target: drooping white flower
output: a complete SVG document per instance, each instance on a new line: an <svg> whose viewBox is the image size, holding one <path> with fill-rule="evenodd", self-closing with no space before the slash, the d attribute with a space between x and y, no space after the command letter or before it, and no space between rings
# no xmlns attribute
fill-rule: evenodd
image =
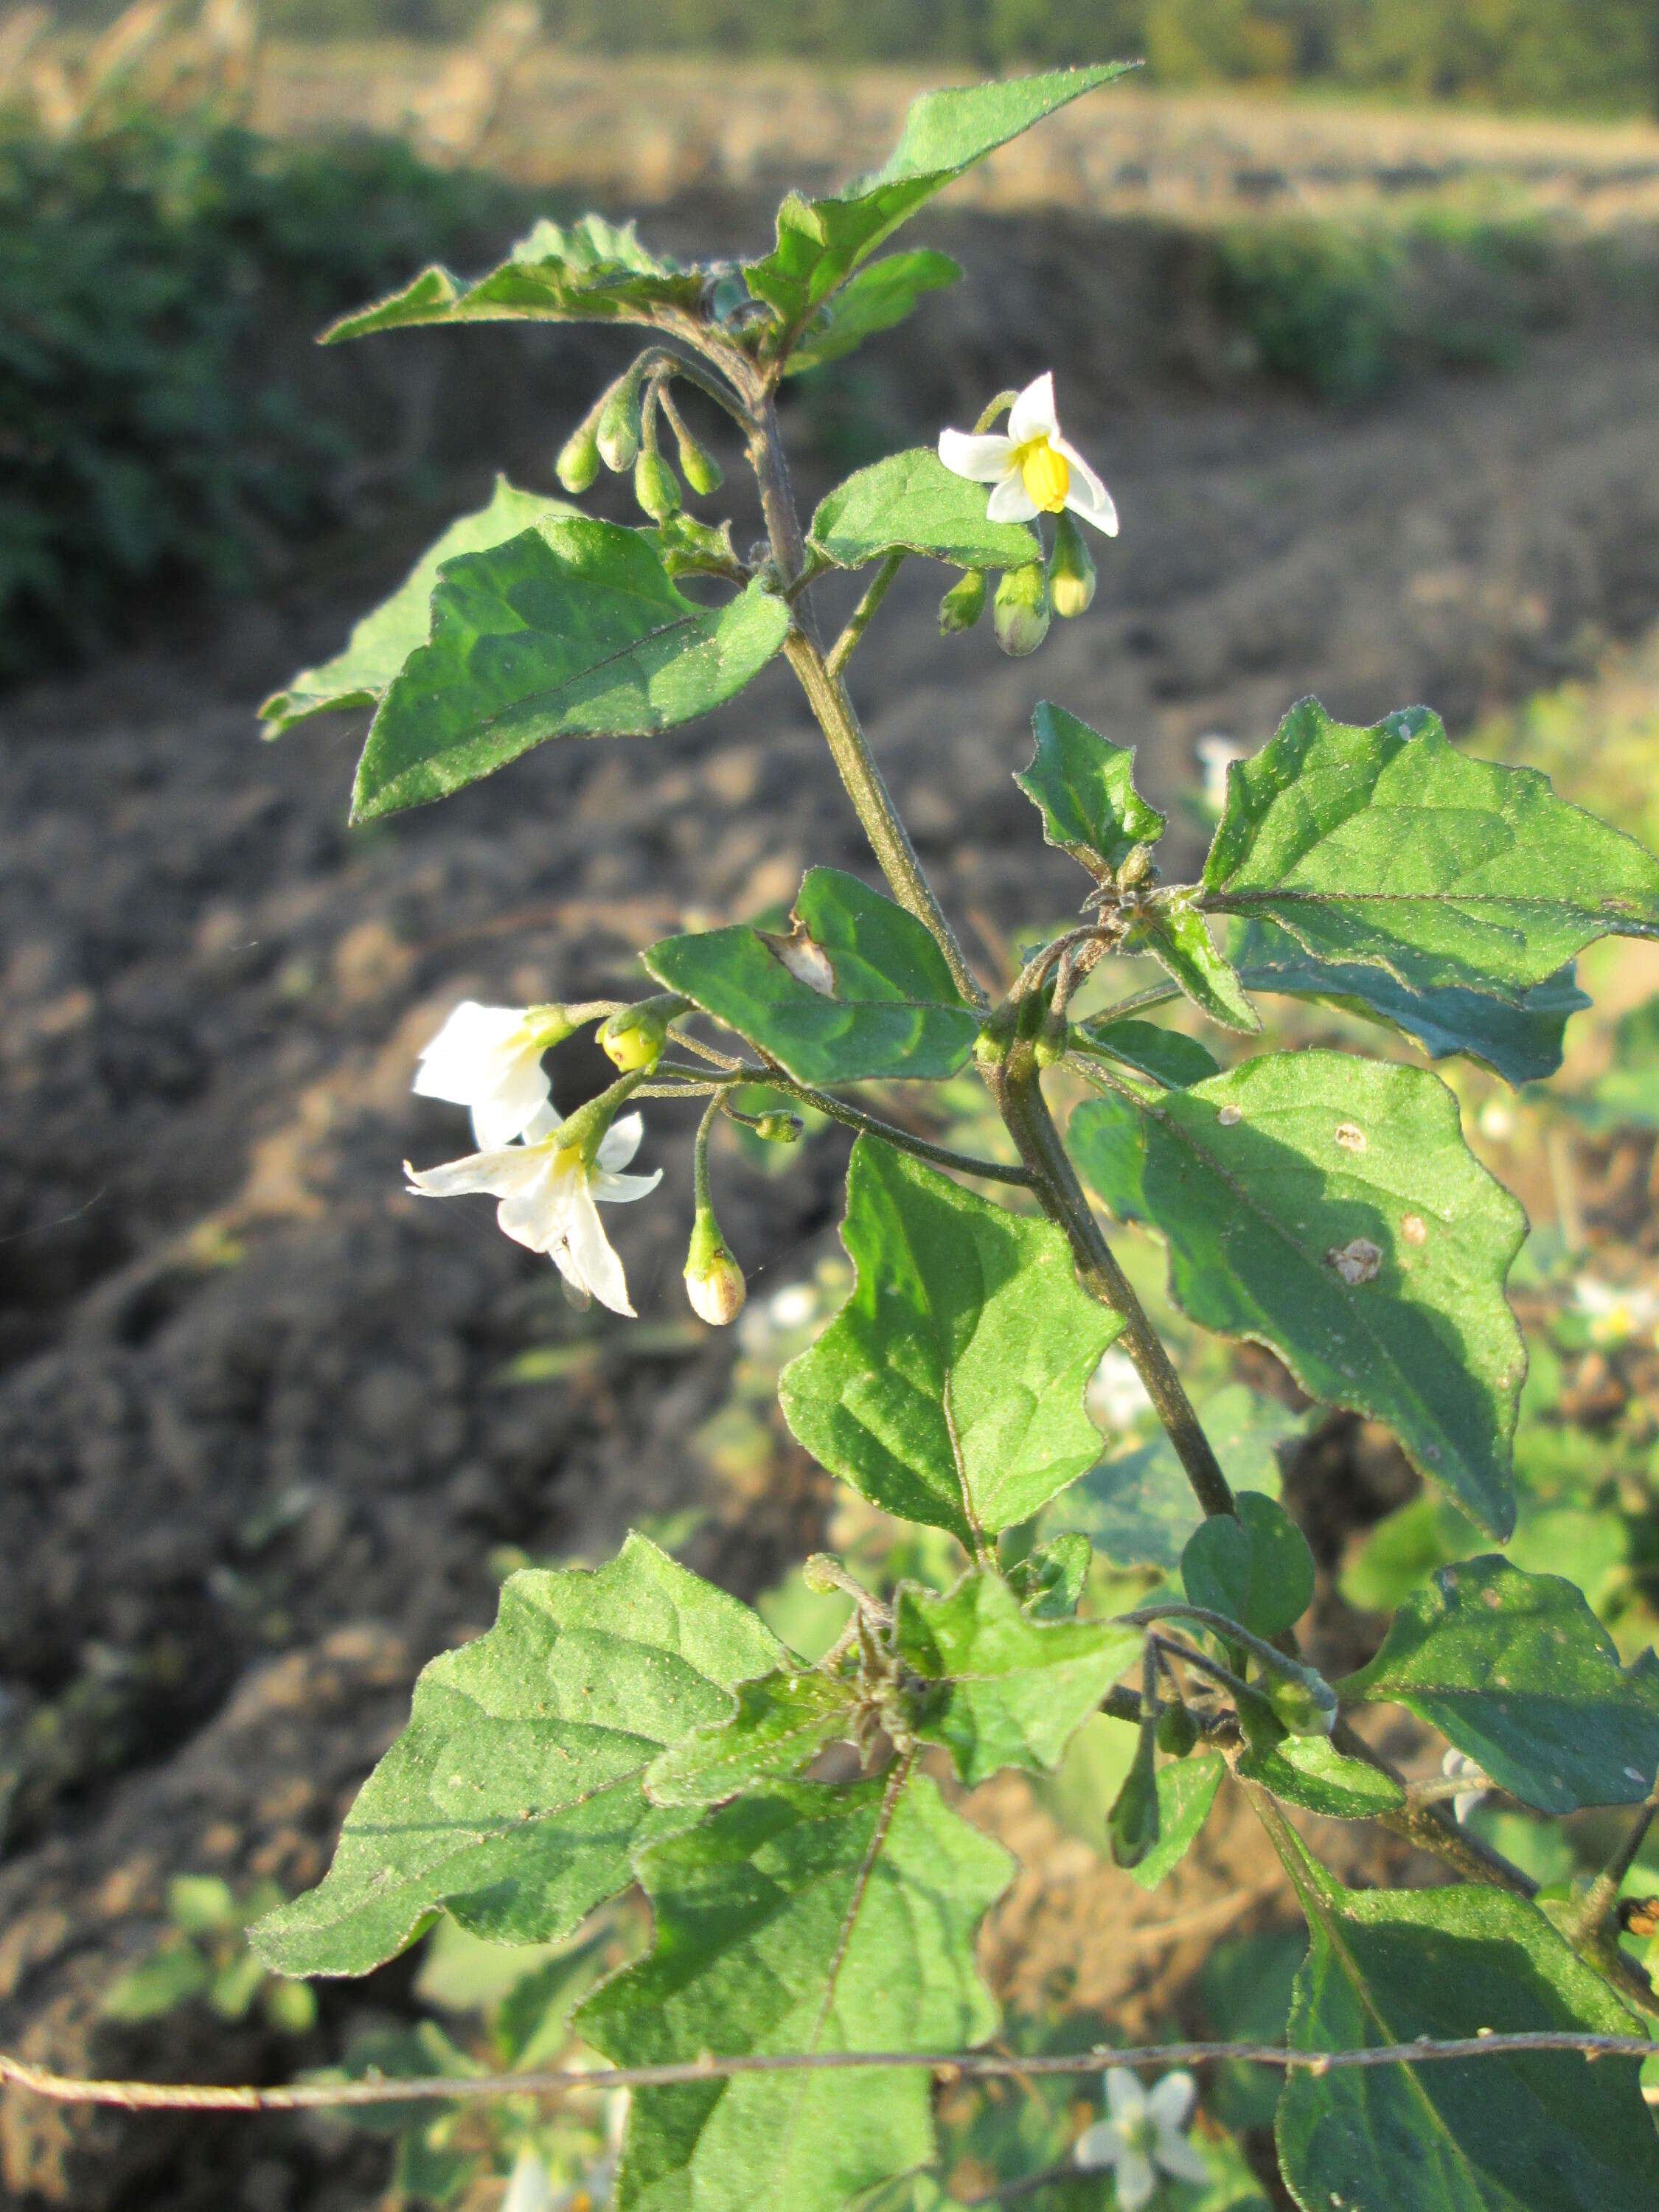
<svg viewBox="0 0 1659 2212"><path fill-rule="evenodd" d="M1127 1353L1111 1346L1103 1355L1085 1391L1085 1410L1092 1422L1109 1436L1115 1437L1133 1427L1152 1403L1139 1374Z"/></svg>
<svg viewBox="0 0 1659 2212"><path fill-rule="evenodd" d="M498 1197L497 1221L503 1232L532 1251L548 1254L573 1288L624 1316L633 1316L622 1264L605 1237L595 1201L625 1203L642 1199L657 1187L662 1170L644 1177L619 1173L633 1158L642 1138L642 1121L637 1112L621 1117L605 1132L590 1163L578 1146L558 1143L563 1122L550 1104L541 1107L525 1129L523 1142L490 1149L421 1172L404 1163L411 1192L434 1198L484 1192Z"/></svg>
<svg viewBox="0 0 1659 2212"><path fill-rule="evenodd" d="M468 1000L458 1005L421 1054L413 1088L416 1093L470 1107L476 1139L485 1150L504 1146L519 1137L549 1100L550 1085L542 1064L543 1052L570 1033L570 1025L560 1006L500 1007Z"/></svg>
<svg viewBox="0 0 1659 2212"><path fill-rule="evenodd" d="M1487 1778L1478 1762L1455 1748L1447 1751L1442 1761L1442 1772L1446 1778L1460 1780L1468 1778L1474 1786L1455 1795L1452 1801L1455 1817L1460 1825L1467 1821L1470 1813L1481 1803L1488 1792Z"/></svg>
<svg viewBox="0 0 1659 2212"><path fill-rule="evenodd" d="M938 456L947 470L969 480L994 485L987 507L988 520L1000 522L1030 521L1040 513L1057 514L1066 507L1110 537L1117 535L1119 522L1115 503L1102 479L1060 432L1055 409L1053 374L1050 371L1036 379L1014 399L1005 433L968 434L948 428L940 434Z"/></svg>
<svg viewBox="0 0 1659 2212"><path fill-rule="evenodd" d="M1104 2092L1111 2117L1088 2128L1073 2146L1073 2162L1085 2172L1113 2168L1117 2200L1123 2212L1141 2212L1156 2193L1159 2172L1179 2180L1203 2184L1212 2179L1208 2163L1185 2136L1196 2094L1192 2075L1181 2070L1167 2075L1148 2093L1129 2069L1114 2066L1104 2073Z"/></svg>
<svg viewBox="0 0 1659 2212"><path fill-rule="evenodd" d="M1616 1286L1590 1274L1577 1276L1572 1287L1576 1309L1589 1318L1590 1340L1599 1344L1615 1345L1653 1331L1659 1322L1659 1294L1646 1286Z"/></svg>

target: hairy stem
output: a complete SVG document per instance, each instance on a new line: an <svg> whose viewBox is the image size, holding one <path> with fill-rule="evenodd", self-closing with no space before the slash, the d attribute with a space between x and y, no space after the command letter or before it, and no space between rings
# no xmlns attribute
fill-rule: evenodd
<svg viewBox="0 0 1659 2212"><path fill-rule="evenodd" d="M837 678L860 642L907 556L903 549L890 554L881 565L827 656L826 671L831 678Z"/></svg>

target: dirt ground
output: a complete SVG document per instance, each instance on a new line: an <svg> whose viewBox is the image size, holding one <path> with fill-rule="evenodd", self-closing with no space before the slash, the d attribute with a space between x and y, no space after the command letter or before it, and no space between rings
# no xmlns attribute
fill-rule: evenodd
<svg viewBox="0 0 1659 2212"><path fill-rule="evenodd" d="M831 769L781 665L710 722L659 741L548 747L449 805L356 835L343 827L356 729L320 725L262 750L253 706L294 669L328 653L442 520L391 500L372 556L340 552L274 605L166 621L150 649L0 704L0 1060L7 1104L0 1154L0 2045L70 2068L253 2078L325 2060L363 2004L396 2002L400 1973L325 1996L322 2027L300 2045L187 2011L136 2039L98 2021L100 1992L154 1941L166 1877L183 1870L310 1883L361 1777L400 1724L417 1666L491 1619L503 1546L540 1558L608 1553L632 1520L702 1502L689 1563L744 1594L765 1587L817 1540L824 1491L804 1464L772 1500L735 1497L686 1450L686 1437L723 1399L732 1346L688 1321L678 1280L690 1209L690 1125L651 1114L643 1164L666 1170L659 1197L616 1221L648 1351L629 1358L621 1323L561 1381L509 1388L507 1363L571 1328L547 1268L497 1235L487 1206L424 1205L404 1194L399 1167L465 1150L462 1117L409 1094L415 1052L457 999L574 999L627 986L632 949L672 927L736 917L788 893L809 862L869 869ZM1426 698L1455 726L1567 672L1659 617L1659 357L1639 299L1535 335L1510 375L1419 382L1370 412L1342 416L1263 386L1218 388L1200 373L1211 334L1170 313L1158 262L1085 222L968 215L930 226L969 278L870 358L836 421L796 405L803 498L827 487L823 445L890 412L921 438L1051 363L1071 433L1101 465L1124 514L1093 611L1024 664L1000 659L988 631L942 643L931 617L943 572L903 573L854 668L877 749L948 903L987 950L1020 921L1066 910L1078 889L1012 785L1035 698L1049 695L1141 750L1144 785L1161 802L1193 781L1194 742L1215 730L1257 742L1304 691L1356 720ZM372 2202L381 2154L286 2124L67 2118L12 2096L0 2111L7 2205L325 2208ZM429 454L454 512L486 489L486 456L539 483L604 349L482 337L386 343L389 452ZM828 1138L775 1179L729 1160L720 1211L757 1293L798 1278L832 1244L843 1149ZM1067 1845L1047 1877L1023 1877L988 1954L1006 1989L1030 1978L1032 1915L1097 1948L1091 2002L1144 1995L1156 1940L1114 1954L1097 1931L1125 1924L1124 1885ZM1225 1839L1139 1914L1201 1911L1267 1873ZM753 237L756 209L711 200L657 230L670 245ZM994 1818L1034 1864L1053 1841L1027 1794L1010 1787ZM555 1063L565 1104L594 1083L597 1055L579 1045Z"/></svg>

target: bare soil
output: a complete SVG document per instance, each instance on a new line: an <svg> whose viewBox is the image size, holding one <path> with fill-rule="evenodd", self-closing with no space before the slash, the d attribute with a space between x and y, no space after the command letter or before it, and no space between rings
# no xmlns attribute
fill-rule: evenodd
<svg viewBox="0 0 1659 2212"><path fill-rule="evenodd" d="M401 1723L417 1666L491 1619L502 1546L538 1557L604 1555L637 1517L702 1503L690 1563L742 1593L764 1587L817 1540L824 1486L804 1464L766 1501L723 1486L685 1444L725 1393L732 1347L687 1322L678 1279L690 1207L689 1128L652 1115L645 1163L665 1168L663 1191L616 1225L650 1350L632 1357L620 1324L561 1381L509 1388L507 1363L570 1328L547 1269L497 1235L487 1206L422 1205L404 1194L398 1164L464 1150L462 1117L409 1095L415 1052L456 999L574 999L628 986L635 947L696 917L724 921L787 895L809 862L870 869L832 770L781 666L708 723L656 742L548 747L451 804L357 835L343 827L356 729L322 725L262 750L252 712L264 691L330 650L450 513L482 497L492 461L536 483L606 352L600 345L484 337L387 342L360 396L386 412L386 508L370 553L342 546L271 605L164 621L148 650L5 701L0 762L0 1046L7 1103L0 1164L0 1753L6 1765L0 1893L0 2046L78 2069L270 2076L332 2056L363 2003L397 2004L403 1969L326 1996L320 2030L300 2045L185 2011L137 2039L99 2021L100 1992L155 1940L166 1877L180 1870L313 1881L359 1779ZM1261 741L1291 699L1311 690L1353 719L1427 698L1455 725L1581 665L1659 616L1659 358L1639 296L1536 334L1512 375L1420 382L1362 416L1212 378L1214 339L1160 246L1078 217L957 216L932 227L970 273L825 401L795 404L802 498L827 488L825 441L970 420L989 392L1053 364L1071 432L1100 463L1123 508L1095 609L1025 665L1000 658L988 631L940 642L931 618L942 572L906 571L854 666L877 750L944 893L991 962L1004 932L1073 905L1079 887L1013 787L1035 697L1051 695L1141 751L1150 795L1174 801L1209 730ZM15 2206L345 2208L373 2198L380 2153L288 2124L76 2117L9 2096L0 2107L5 2197ZM1024 1997L1054 1955L1080 1956L1091 2002L1146 1993L1121 1881L1070 1850L1022 1879L987 1953L1003 1986ZM729 1160L721 1212L757 1291L794 1279L832 1242L843 1148L828 1137L775 1180ZM1140 1916L1207 1910L1267 1869L1221 1833ZM748 243L764 225L757 204L710 197L664 228L667 243ZM1054 1851L1045 1820L1015 1784L986 1802L1034 1869ZM585 1096L600 1065L584 1044L556 1062L562 1103ZM445 495L424 514L404 495L421 468Z"/></svg>

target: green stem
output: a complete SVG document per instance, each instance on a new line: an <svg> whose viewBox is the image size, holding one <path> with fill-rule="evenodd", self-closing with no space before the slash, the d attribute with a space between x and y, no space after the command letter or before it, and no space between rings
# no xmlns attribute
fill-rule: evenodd
<svg viewBox="0 0 1659 2212"><path fill-rule="evenodd" d="M828 1093L812 1089L770 1067L755 1070L747 1079L757 1085L774 1089L793 1102L805 1105L846 1127L878 1138L900 1150L943 1168L986 1180L1029 1188L1034 1181L1027 1168L976 1158L923 1139Z"/></svg>
<svg viewBox="0 0 1659 2212"><path fill-rule="evenodd" d="M890 552L879 568L825 659L826 673L836 679L856 648L907 556L904 550Z"/></svg>
<svg viewBox="0 0 1659 2212"><path fill-rule="evenodd" d="M1643 1845L1659 1808L1659 1790L1642 1806L1624 1842L1588 1892L1571 1925L1570 1938L1577 1948L1602 1933L1623 1882Z"/></svg>

